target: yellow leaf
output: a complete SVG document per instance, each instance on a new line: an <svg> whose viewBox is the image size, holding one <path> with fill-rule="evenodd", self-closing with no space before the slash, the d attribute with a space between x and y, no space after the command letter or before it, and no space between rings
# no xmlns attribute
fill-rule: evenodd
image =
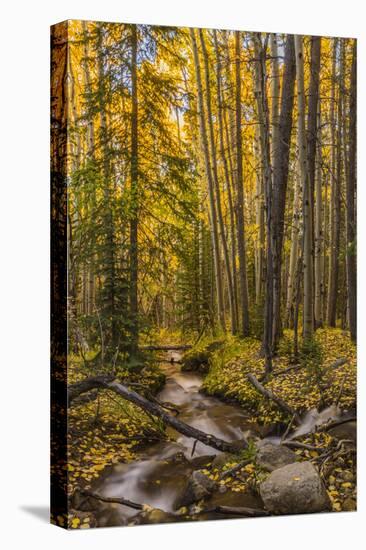
<svg viewBox="0 0 366 550"><path fill-rule="evenodd" d="M72 519L71 526L73 528L77 528L80 524L80 519L76 517Z"/></svg>

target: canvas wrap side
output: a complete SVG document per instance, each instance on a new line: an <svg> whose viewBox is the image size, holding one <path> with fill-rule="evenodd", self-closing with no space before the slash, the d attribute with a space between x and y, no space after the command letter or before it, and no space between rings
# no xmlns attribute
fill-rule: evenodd
<svg viewBox="0 0 366 550"><path fill-rule="evenodd" d="M51 165L51 313L51 521L62 527L67 526L67 151L68 117L67 68L68 44L68 22L63 22L51 27Z"/></svg>

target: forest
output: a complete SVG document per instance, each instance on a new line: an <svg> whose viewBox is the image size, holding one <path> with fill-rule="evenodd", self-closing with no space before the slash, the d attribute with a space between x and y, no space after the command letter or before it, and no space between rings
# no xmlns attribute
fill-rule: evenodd
<svg viewBox="0 0 366 550"><path fill-rule="evenodd" d="M51 30L51 177L67 190L65 232L67 243L67 355L68 427L65 460L53 459L52 472L62 480L68 501L68 512L55 512L51 521L64 527L77 528L334 511L356 510L356 349L357 327L356 290L356 170L357 54L356 39L79 21L56 24ZM53 201L57 205L57 189L53 186Z"/></svg>

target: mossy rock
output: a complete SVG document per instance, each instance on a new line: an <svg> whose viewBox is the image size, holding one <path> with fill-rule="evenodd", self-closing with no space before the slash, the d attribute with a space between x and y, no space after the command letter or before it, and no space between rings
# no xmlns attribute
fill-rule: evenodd
<svg viewBox="0 0 366 550"><path fill-rule="evenodd" d="M210 342L203 346L199 345L185 353L182 358L182 371L192 371L199 372L205 375L209 370L209 361L213 353L219 349L225 344L225 340L215 340Z"/></svg>

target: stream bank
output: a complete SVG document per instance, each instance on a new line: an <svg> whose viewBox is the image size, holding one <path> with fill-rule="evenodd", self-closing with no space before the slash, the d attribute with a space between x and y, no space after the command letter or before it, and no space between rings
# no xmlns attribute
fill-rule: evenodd
<svg viewBox="0 0 366 550"><path fill-rule="evenodd" d="M257 515L265 512L260 493L260 486L268 476L268 471L259 464L253 443L246 452L240 452L236 455L219 454L211 448L184 436L168 427L166 434L170 440L161 440L143 447L127 460L105 468L98 479L91 483L91 491L104 498L125 498L144 505L140 511L117 503L107 503L88 498L74 502L77 513L86 517L90 526L134 525L138 524L237 517L232 509L255 510ZM226 402L236 395L224 396L225 401L202 392L203 377L201 373L184 370L179 367L180 355L176 352L170 352L168 359L161 364L165 377L165 385L157 395L158 400L180 411L177 418L190 425L228 441L239 441L244 438L254 442L266 436L266 440L278 445L285 426L283 418L272 417L260 426L250 409L243 409L239 403ZM295 449L295 460L312 462L321 473L331 504L325 503L325 509L342 510L355 510L355 461L352 449L335 448L342 439L335 434L317 432L313 430L319 420L334 417L337 411L324 409L320 416L313 410L303 417L303 425L292 435L300 438L304 448ZM193 477L201 474L214 484L214 489L201 488L187 499L187 481ZM327 460L323 460L323 453L330 448L334 450ZM232 371L234 380L239 367ZM243 384L238 384L236 388L239 392Z"/></svg>

